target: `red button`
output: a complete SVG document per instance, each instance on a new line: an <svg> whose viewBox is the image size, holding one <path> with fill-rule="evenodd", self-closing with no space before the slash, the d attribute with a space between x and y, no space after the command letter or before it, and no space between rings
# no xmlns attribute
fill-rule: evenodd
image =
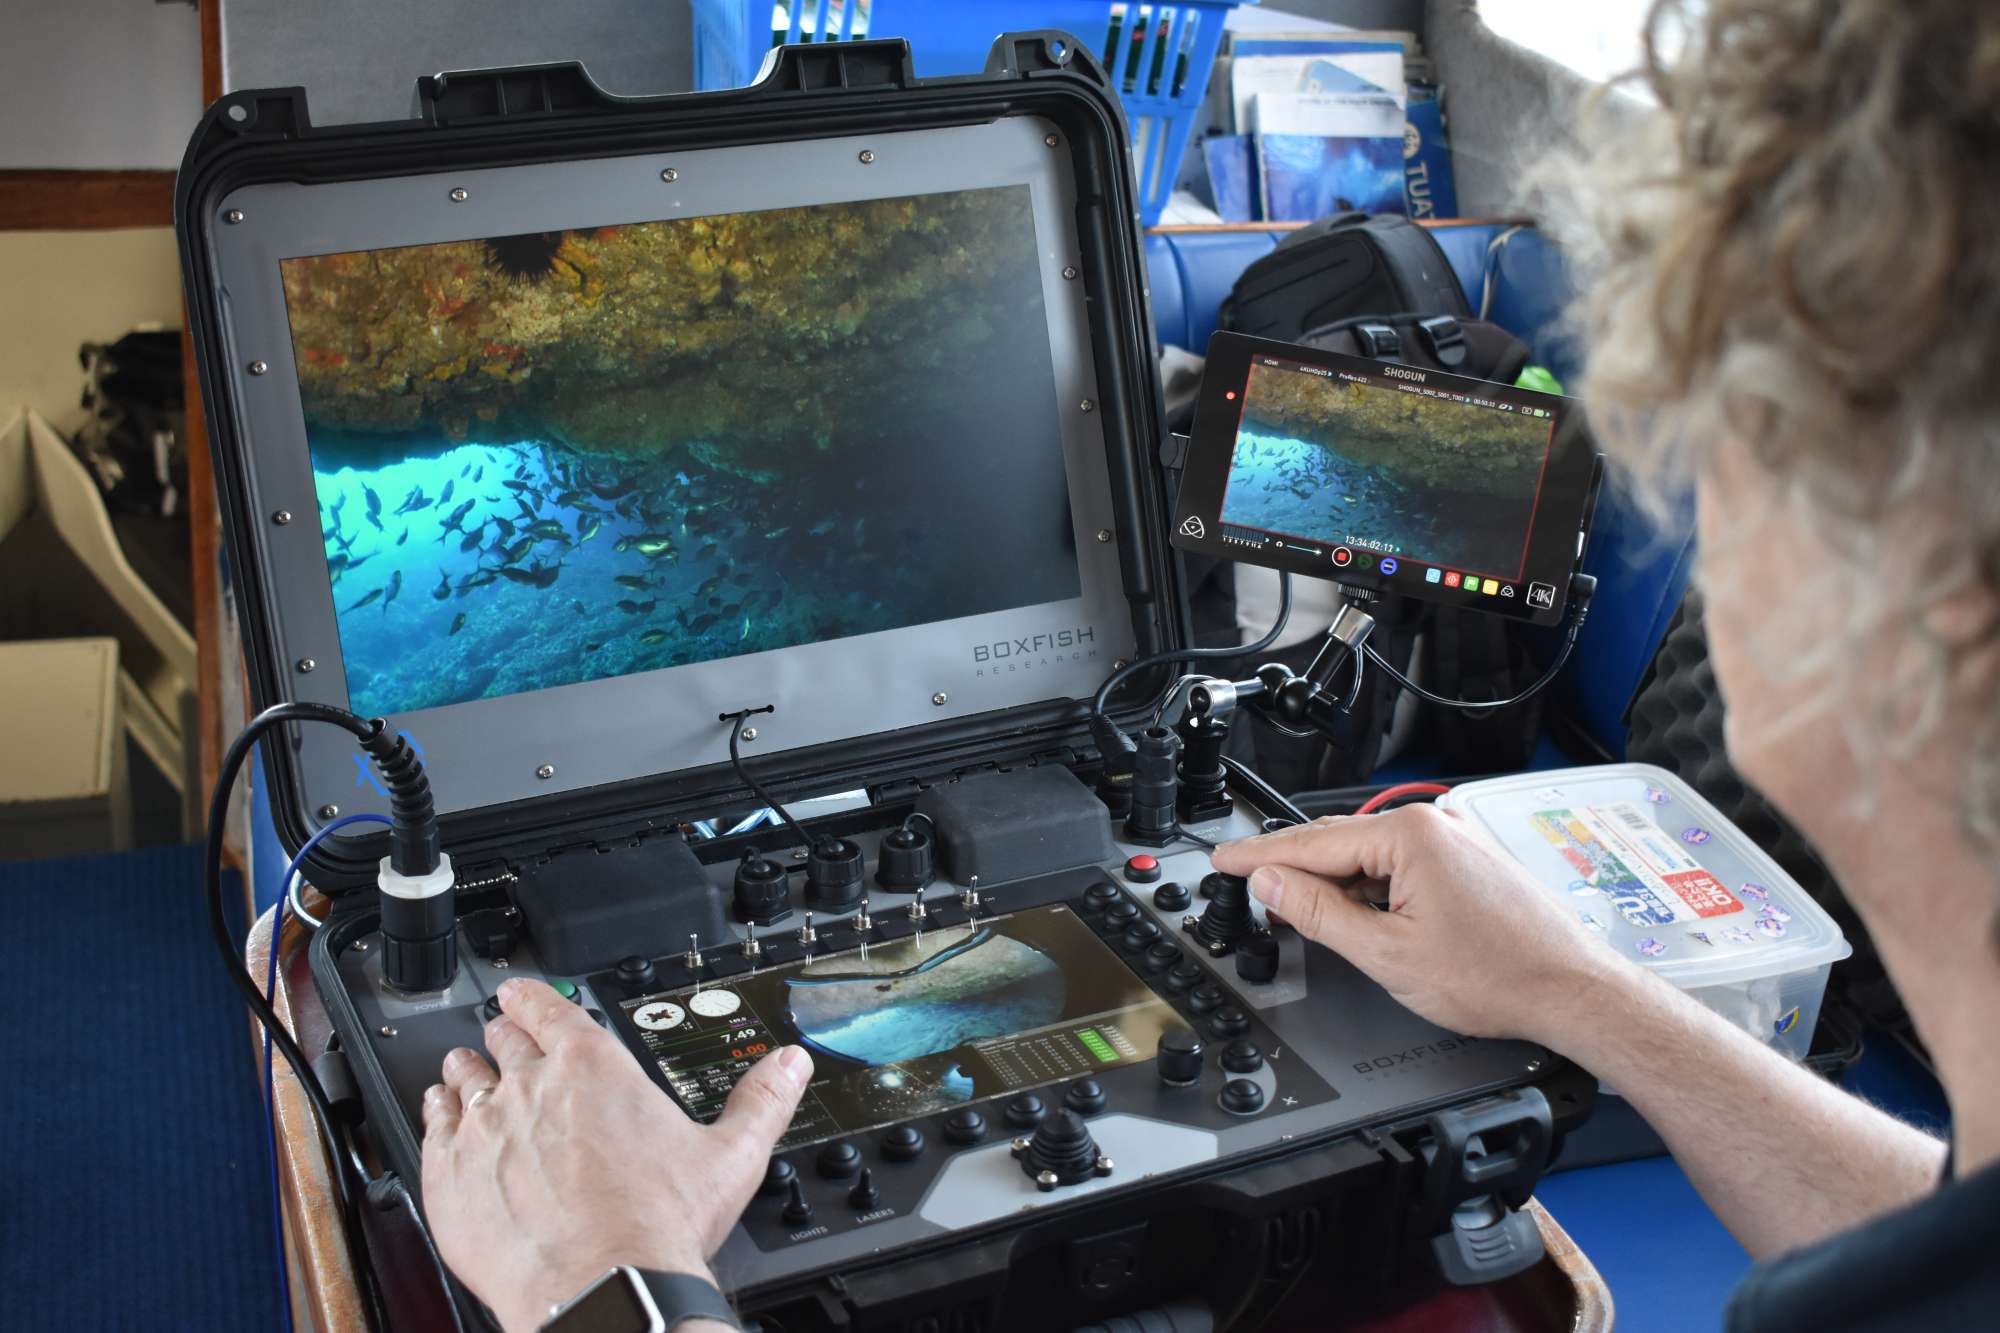
<svg viewBox="0 0 2000 1333"><path fill-rule="evenodd" d="M1334 549L1331 557L1334 564L1338 567L1346 567L1352 562L1353 556L1351 551L1346 546L1339 546Z"/></svg>
<svg viewBox="0 0 2000 1333"><path fill-rule="evenodd" d="M1158 860L1153 856L1145 854L1132 856L1125 864L1125 876L1129 881L1137 883L1152 883L1160 878L1161 872Z"/></svg>

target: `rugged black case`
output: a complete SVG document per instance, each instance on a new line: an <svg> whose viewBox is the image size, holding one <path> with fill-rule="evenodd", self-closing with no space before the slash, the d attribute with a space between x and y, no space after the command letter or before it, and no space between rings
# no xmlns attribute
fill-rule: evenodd
<svg viewBox="0 0 2000 1333"><path fill-rule="evenodd" d="M275 597L246 483L247 456L229 379L206 237L220 199L240 185L277 179L316 182L509 164L976 122L1011 113L1045 116L1069 139L1077 174L1077 222L1125 586L1141 653L1190 643L1179 563L1167 540L1173 502L1157 460L1163 413L1125 122L1107 76L1084 47L1065 34L1033 31L997 38L982 75L918 81L903 40L784 47L751 88L641 99L605 94L576 63L438 75L420 80L413 120L315 129L300 87L234 92L209 109L185 158L176 187L176 221L232 577L238 590L252 700L260 707L286 699L288 675L271 634ZM1208 1293L1254 1324L1283 1302L1317 1260L1329 1303L1382 1310L1412 1280L1419 1237L1408 1223L1442 1224L1417 1202L1435 1192L1434 1143L1510 1110L1516 1096L1547 1097L1557 1137L1584 1117L1593 1098L1589 1078L1561 1062L1525 1076L1526 1089L1300 1150L1250 1157L1164 1189L1112 1198L1101 1208L951 1237L858 1271L737 1293L745 1308L781 1316L789 1328L980 1329L1005 1290L1036 1307L1022 1326L1048 1326L1064 1293L1106 1265L1168 1280L1177 1266L1219 1256L1229 1290ZM781 773L764 759L762 780L781 794L867 787L880 804L910 804L932 781L971 771L1049 761L1087 768L1092 759L1083 702L1064 699L789 753ZM442 830L463 882L507 861L665 832L684 819L759 804L723 764L449 816ZM354 857L309 862L312 883L337 895L333 917L312 944L312 970L338 1031L357 1032L359 1017L338 979L333 954L374 926L370 886L380 839ZM289 749L266 746L272 808L282 844L293 853L311 833ZM372 1126L392 1171L415 1182L420 1148L401 1123ZM351 1069L367 1108L394 1104L378 1062L356 1050ZM1240 789L1281 807L1253 776ZM1141 680L1128 698L1147 698L1160 682ZM819 821L838 834L856 815ZM482 1326L462 1292L459 1310Z"/></svg>
<svg viewBox="0 0 2000 1333"><path fill-rule="evenodd" d="M902 39L785 47L756 84L740 89L639 98L605 94L578 63L442 74L420 80L414 120L315 128L301 87L233 92L209 108L192 141L177 179L175 209L187 300L231 572L238 592L251 697L258 708L288 699L288 678L273 635L275 598L257 514L251 511L241 419L232 395L208 236L229 190L265 181L323 182L484 167L975 123L1017 113L1044 116L1067 137L1076 174L1078 234L1125 588L1141 654L1179 647L1188 641L1178 563L1165 538L1172 505L1155 457L1162 430L1161 396L1125 121L1106 74L1083 45L1059 32L1029 32L998 37L982 75L918 80ZM1088 746L1080 703L1061 699L793 752L761 764L760 778L780 794L870 787L1043 756L1073 759ZM526 849L640 834L754 802L725 763L448 816L441 831L463 878ZM312 833L290 750L267 746L273 820L289 854ZM377 835L308 862L310 882L335 895L371 884L387 838Z"/></svg>

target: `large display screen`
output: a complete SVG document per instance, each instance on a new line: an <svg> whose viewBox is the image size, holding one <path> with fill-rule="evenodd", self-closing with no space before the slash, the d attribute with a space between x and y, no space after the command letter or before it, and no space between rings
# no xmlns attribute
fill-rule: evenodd
<svg viewBox="0 0 2000 1333"><path fill-rule="evenodd" d="M1149 1058L1176 1014L1065 907L1051 906L777 967L730 981L623 1002L625 1014L682 1106L697 1120L712 1121L749 1065L783 1044L803 1044L815 1054L815 1073L780 1147L794 1148Z"/></svg>
<svg viewBox="0 0 2000 1333"><path fill-rule="evenodd" d="M285 259L283 281L350 706L366 715L405 712L1076 598L1080 586L1029 186L1025 185Z"/></svg>
<svg viewBox="0 0 2000 1333"><path fill-rule="evenodd" d="M1590 522L1601 463L1573 401L1557 395L1231 333L1219 333L1211 340L1189 445L1173 540L1181 547L1291 572L1547 624L1559 621Z"/></svg>

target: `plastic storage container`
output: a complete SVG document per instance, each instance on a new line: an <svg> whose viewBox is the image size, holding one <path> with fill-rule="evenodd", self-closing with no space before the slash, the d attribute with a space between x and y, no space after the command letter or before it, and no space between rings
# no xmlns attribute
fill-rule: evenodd
<svg viewBox="0 0 2000 1333"><path fill-rule="evenodd" d="M1832 964L1853 952L1835 922L1781 868L1687 785L1663 769L1640 763L1538 772L1460 785L1437 802L1482 824L1585 923L1602 932L1619 952L1650 968L1712 1009L1795 1060L1808 1054Z"/></svg>
<svg viewBox="0 0 2000 1333"><path fill-rule="evenodd" d="M1185 0L1154 4L1109 3L1105 0L873 0L691 0L695 48L694 81L700 91L750 84L774 44L900 36L910 42L916 73L921 77L979 73L995 35L1004 31L1063 30L1087 44L1112 73L1129 123L1143 224L1152 225L1164 209L1199 112L1223 34L1225 17L1238 0Z"/></svg>

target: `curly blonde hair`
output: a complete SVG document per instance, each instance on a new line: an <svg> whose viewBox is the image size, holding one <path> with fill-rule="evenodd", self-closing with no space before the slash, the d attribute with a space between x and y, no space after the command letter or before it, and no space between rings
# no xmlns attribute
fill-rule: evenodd
<svg viewBox="0 0 2000 1333"><path fill-rule="evenodd" d="M1858 755L1934 736L1943 717L1968 746L1967 818L1987 838L2000 832L2000 766L1990 682L1966 709L1960 667L2000 641L1992 594L2000 587L2000 435L2000 5L1970 0L1657 0L1647 20L1645 64L1632 77L1660 104L1658 115L1621 115L1564 174L1554 218L1581 277L1574 323L1590 354L1580 388L1612 458L1657 501L1693 476L1716 439L1740 440L1794 510L1837 551L1869 564L1872 578L1856 581L1846 642L1826 644L1818 665L1853 654L1858 636L1908 630L1910 676L1892 698L1919 701L1853 724ZM1889 519L1915 505L1932 514L1919 554L1902 553L1892 578L1882 574ZM1987 610L1942 632L1937 608L1970 595Z"/></svg>

